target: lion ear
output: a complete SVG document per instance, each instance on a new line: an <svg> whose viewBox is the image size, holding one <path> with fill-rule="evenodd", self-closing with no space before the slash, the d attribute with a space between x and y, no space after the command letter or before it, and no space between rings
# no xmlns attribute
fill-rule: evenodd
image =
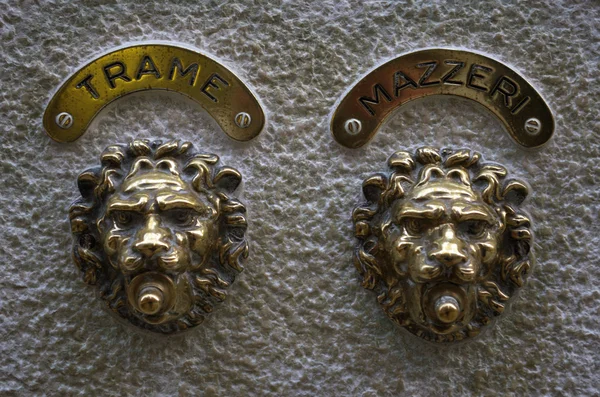
<svg viewBox="0 0 600 397"><path fill-rule="evenodd" d="M387 178L381 174L377 174L372 176L365 180L362 187L364 196L368 201L377 203L382 193L386 188L387 184Z"/></svg>
<svg viewBox="0 0 600 397"><path fill-rule="evenodd" d="M504 188L502 195L506 201L514 204L519 205L524 201L527 196L529 191L529 187L524 183L520 181L516 180L511 180L507 182Z"/></svg>
<svg viewBox="0 0 600 397"><path fill-rule="evenodd" d="M98 175L99 170L95 168L93 169L89 169L83 172L79 175L77 180L78 188L81 194L84 199L90 199L93 195L95 187L99 184Z"/></svg>
<svg viewBox="0 0 600 397"><path fill-rule="evenodd" d="M213 180L214 185L227 191L231 193L237 189L240 184L242 180L242 176L240 172L233 168L229 167L222 167L216 174Z"/></svg>

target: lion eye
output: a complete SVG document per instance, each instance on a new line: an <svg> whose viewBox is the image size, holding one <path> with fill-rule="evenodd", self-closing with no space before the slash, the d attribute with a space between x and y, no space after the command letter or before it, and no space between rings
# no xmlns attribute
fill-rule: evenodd
<svg viewBox="0 0 600 397"><path fill-rule="evenodd" d="M459 224L459 230L468 235L478 237L482 235L486 231L487 227L487 223L483 221L466 221Z"/></svg>
<svg viewBox="0 0 600 397"><path fill-rule="evenodd" d="M131 223L132 219L132 215L130 213L121 211L116 213L115 218L114 218L118 226L126 226Z"/></svg>
<svg viewBox="0 0 600 397"><path fill-rule="evenodd" d="M172 212L171 217L174 222L179 225L185 226L189 225L193 223L195 219L195 215L191 212L186 210L177 210Z"/></svg>
<svg viewBox="0 0 600 397"><path fill-rule="evenodd" d="M412 235L420 235L426 230L427 226L424 220L415 218L410 218L405 221L405 227L407 232Z"/></svg>

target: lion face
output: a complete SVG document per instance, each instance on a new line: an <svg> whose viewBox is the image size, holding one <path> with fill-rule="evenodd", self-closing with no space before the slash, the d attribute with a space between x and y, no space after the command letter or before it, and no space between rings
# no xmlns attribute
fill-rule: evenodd
<svg viewBox="0 0 600 397"><path fill-rule="evenodd" d="M502 224L492 207L484 203L470 187L453 181L441 181L414 188L405 199L396 200L391 209L394 224L398 225L399 235L384 239L385 244L389 244L390 262L401 271L396 274L406 274L410 282L405 283L407 304L412 316L425 326L431 326L436 332L444 334L452 332L464 321L469 321L476 303L475 286L486 279L496 262L502 228Z"/></svg>
<svg viewBox="0 0 600 397"><path fill-rule="evenodd" d="M237 258L247 256L247 243L242 239L246 224L241 203L230 198L224 193L235 189L239 181L237 171L226 167L216 171L213 166L219 159L212 155L190 156L184 145L177 143L165 144L181 150L179 157L158 156L165 145L156 144L152 147L142 141L134 141L129 148L142 145L147 149L135 156L123 150L118 172L110 167L104 167L96 181L107 181L104 191L83 216L78 211L80 202L71 208L72 225L79 224L78 220L84 218L86 229L79 239L74 252L80 265L86 265L94 247L81 247L82 235L93 239L101 268L93 274L92 284L100 281L103 298L107 300L111 309L134 324L157 332L170 333L199 324L206 313L211 312L213 304L224 299L225 289L233 280L235 271L241 271ZM80 176L80 181L89 177L89 172ZM94 188L96 195L102 184L97 184ZM86 195L85 185L81 195Z"/></svg>
<svg viewBox="0 0 600 397"><path fill-rule="evenodd" d="M404 156L403 172L397 172L383 180L381 174L364 182L366 195L378 204L356 209L354 216L359 237L363 242L357 256L357 264L365 279L365 287L383 292L379 299L387 314L410 331L428 340L446 342L476 335L481 327L503 311L504 304L529 268L526 258L518 257L529 253L529 242L527 238L520 239L509 226L528 226L529 220L521 215L517 216L513 207L501 201L485 200L491 189L501 188L499 177L504 175L503 169L496 165L486 167L478 164L479 155L461 151L444 159L440 153L429 148L421 148L415 158ZM526 186L512 180L503 188L506 195L517 186ZM487 179L479 191L474 182L479 179ZM372 186L379 189L374 193Z"/></svg>
<svg viewBox="0 0 600 397"><path fill-rule="evenodd" d="M189 311L193 303L192 274L198 271L206 262L215 246L216 222L218 212L209 196L196 192L172 170L143 172L137 170L126 177L125 181L108 200L101 228L104 249L112 267L123 275L128 300L133 309L133 314L148 322L155 324L167 322Z"/></svg>

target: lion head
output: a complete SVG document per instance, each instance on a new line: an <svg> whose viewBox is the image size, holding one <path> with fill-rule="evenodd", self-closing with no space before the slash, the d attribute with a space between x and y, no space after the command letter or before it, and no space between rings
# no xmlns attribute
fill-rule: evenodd
<svg viewBox="0 0 600 397"><path fill-rule="evenodd" d="M100 295L111 310L138 327L162 333L177 332L200 324L217 303L226 299L226 291L242 268L241 261L248 256L248 245L244 237L247 226L244 205L232 196L241 181L241 174L233 168L220 166L217 155L192 153L192 143L135 140L129 144L109 146L101 155L101 167L87 170L78 177L78 184L82 197L70 207L70 221L74 236L73 257L86 282L99 287Z"/></svg>
<svg viewBox="0 0 600 397"><path fill-rule="evenodd" d="M473 337L494 318L501 314L510 298L523 283L533 261L531 252L532 238L529 218L517 208L527 196L528 188L523 182L514 179L506 180L507 170L498 164L483 163L480 154L469 150L438 150L428 147L418 148L413 156L407 151L396 152L387 160L391 173L374 175L364 181L363 191L368 203L355 209L353 216L356 228L356 235L360 242L355 258L357 269L363 277L363 286L376 292L382 308L389 317L412 333L429 341L448 342Z"/></svg>

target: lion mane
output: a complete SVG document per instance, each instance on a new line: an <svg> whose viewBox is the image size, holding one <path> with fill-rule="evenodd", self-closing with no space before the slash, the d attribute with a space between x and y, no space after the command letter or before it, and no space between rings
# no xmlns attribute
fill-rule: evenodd
<svg viewBox="0 0 600 397"><path fill-rule="evenodd" d="M442 341L446 338L459 339L476 335L480 332L481 326L486 325L504 310L504 304L523 284L533 262L533 256L531 252L532 236L530 218L518 208L528 194L528 187L522 181L507 178L507 169L497 164L483 162L479 153L465 149L457 150L423 147L416 150L414 155L406 151L395 152L388 160L389 173L378 173L364 180L362 190L367 201L354 210L355 235L360 242L355 252L355 265L362 278L362 287L374 291L386 315L401 326L426 339ZM448 175L454 172L462 178L469 177L475 191L479 192L483 201L493 207L503 224L502 247L498 254L499 259L489 278L479 286L478 297L478 312L462 335L447 336L429 335L412 322L408 314L401 280L407 278L405 273L386 281L384 268L386 255L383 241L385 240L392 222L390 210L395 201L402 198L415 186L426 183L436 172Z"/></svg>
<svg viewBox="0 0 600 397"><path fill-rule="evenodd" d="M78 187L82 197L70 207L69 216L74 237L72 255L86 283L97 286L101 296L110 310L140 327L165 333L180 331L201 323L214 306L226 299L227 289L242 270L242 261L248 257L248 244L244 237L247 226L245 205L232 196L241 182L241 176L235 169L219 165L219 157L212 154L192 154L192 144L188 142L172 141L165 143L159 141L135 140L125 145L114 145L107 147L101 155L101 166L89 169L78 176ZM99 232L99 224L105 212L104 203L127 175L133 162L139 157L147 157L152 160L158 160L167 156L176 159L182 166L181 177L197 191L209 191L217 197L219 240L207 266L192 274L192 283L195 293L195 302L191 312L170 323L157 325L148 324L130 315L121 275L109 263L104 251Z"/></svg>

